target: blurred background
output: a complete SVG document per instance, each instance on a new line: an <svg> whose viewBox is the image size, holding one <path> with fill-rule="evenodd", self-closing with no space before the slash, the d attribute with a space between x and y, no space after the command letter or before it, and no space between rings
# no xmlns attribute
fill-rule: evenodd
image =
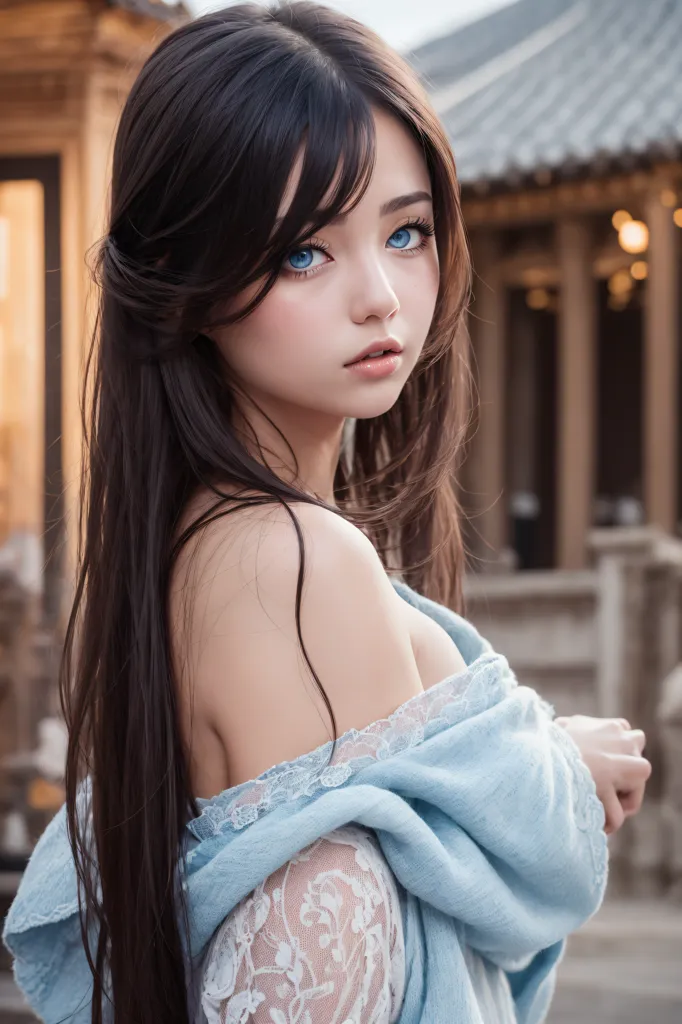
<svg viewBox="0 0 682 1024"><path fill-rule="evenodd" d="M679 414L682 252L682 0L339 0L331 5L367 22L407 56L423 78L456 152L475 270L475 299L469 319L479 404L461 480L470 562L466 591L468 614L511 663L521 681L537 688L560 712L624 716L646 729L655 770L644 810L613 839L610 889L604 909L573 939L562 967L551 1024L680 1024L682 1013L682 420ZM122 102L146 54L173 25L222 4L197 0L0 0L0 915L5 913L36 838L63 799L64 734L57 714L56 671L73 566L80 431L79 379L91 314L84 253L102 231L113 133ZM0 952L0 1024L29 1020Z"/></svg>

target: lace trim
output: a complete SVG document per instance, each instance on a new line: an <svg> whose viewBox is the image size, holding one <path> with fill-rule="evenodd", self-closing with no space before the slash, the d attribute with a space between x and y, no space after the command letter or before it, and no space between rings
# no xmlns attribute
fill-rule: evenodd
<svg viewBox="0 0 682 1024"><path fill-rule="evenodd" d="M411 698L385 719L381 719L360 730L350 729L338 739L333 758L328 765L332 745L331 741L291 761L282 762L270 768L255 779L226 790L214 797L197 799L201 814L186 825L192 834L201 841L228 831L239 831L254 823L264 814L283 803L314 795L316 791L340 787L361 769L375 761L384 760L419 744L443 728L480 713L496 702L517 685L505 658L492 652L481 655L463 672L449 677ZM190 862L194 850L187 855Z"/></svg>

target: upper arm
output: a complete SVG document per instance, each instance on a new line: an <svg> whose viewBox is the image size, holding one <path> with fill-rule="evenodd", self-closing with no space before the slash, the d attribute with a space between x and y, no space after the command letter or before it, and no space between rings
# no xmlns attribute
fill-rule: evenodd
<svg viewBox="0 0 682 1024"><path fill-rule="evenodd" d="M300 555L295 528L285 510L271 507L243 517L235 527L231 516L217 521L199 552L191 599L191 674L198 707L220 737L227 761L230 786L254 777L274 764L293 759L328 741L333 736L329 713L304 658L297 631L295 608ZM339 735L387 716L422 688L409 637L400 613L400 602L371 543L359 530L326 509L300 504L294 508L304 534L305 570L300 613L301 633L309 658L334 710Z"/></svg>
<svg viewBox="0 0 682 1024"><path fill-rule="evenodd" d="M404 985L404 944L399 902L394 879L375 845L352 825L322 836L268 878L234 908L217 931L207 954L202 979L201 1002L209 1024L245 1018L256 1024L305 1018L323 1024L350 1019L358 1023L386 1024L396 1019Z"/></svg>

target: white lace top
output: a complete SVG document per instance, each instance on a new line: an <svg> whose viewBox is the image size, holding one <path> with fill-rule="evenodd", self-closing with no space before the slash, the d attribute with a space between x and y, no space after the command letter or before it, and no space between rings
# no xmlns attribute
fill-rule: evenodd
<svg viewBox="0 0 682 1024"><path fill-rule="evenodd" d="M211 941L204 961L198 1024L331 1024L390 1024L398 1019L403 996L405 961L402 920L396 883L373 832L354 823L337 829L314 842L264 881L229 914Z"/></svg>

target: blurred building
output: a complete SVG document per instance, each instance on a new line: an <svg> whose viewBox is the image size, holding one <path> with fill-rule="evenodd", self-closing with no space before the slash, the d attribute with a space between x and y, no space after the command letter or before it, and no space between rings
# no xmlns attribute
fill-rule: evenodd
<svg viewBox="0 0 682 1024"><path fill-rule="evenodd" d="M63 591L69 544L73 543L80 435L79 381L88 328L86 251L102 230L114 127L126 93L146 55L176 19L186 17L183 7L145 0L0 0L0 862L20 858L22 849L61 800L61 788L41 767L46 757L29 755L51 731L49 725L39 730L39 720L56 713L55 677L64 610ZM28 805L28 827L16 814Z"/></svg>
<svg viewBox="0 0 682 1024"><path fill-rule="evenodd" d="M650 752L658 768L666 754L682 769L682 691L663 700L664 681L681 657L682 501L680 387L682 248L682 2L674 0L522 0L410 54L451 137L463 189L464 210L474 256L475 300L470 320L480 411L462 481L472 568L467 590L470 614L510 660L520 677L553 699L559 711L631 716L651 731ZM679 770L656 773L650 806L624 841L640 882L651 885L660 867L682 879L682 785Z"/></svg>

